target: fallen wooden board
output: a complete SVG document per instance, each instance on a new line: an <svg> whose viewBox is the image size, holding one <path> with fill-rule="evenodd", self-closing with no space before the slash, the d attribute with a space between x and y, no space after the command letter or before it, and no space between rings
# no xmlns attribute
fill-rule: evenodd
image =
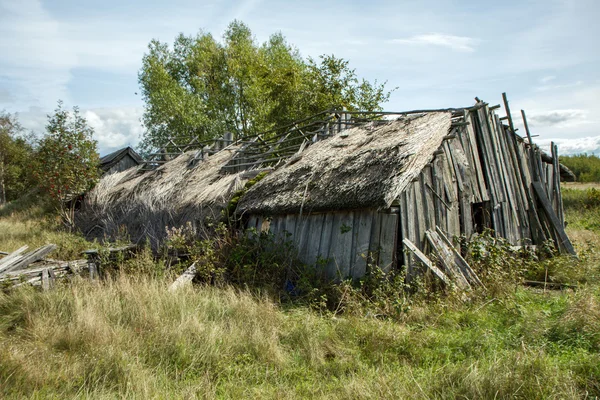
<svg viewBox="0 0 600 400"><path fill-rule="evenodd" d="M438 268L434 265L432 261L415 246L409 239L405 238L403 242L408 249L425 265L437 276L445 283L449 285L451 284L451 280Z"/></svg>
<svg viewBox="0 0 600 400"><path fill-rule="evenodd" d="M28 249L28 245L25 245L15 251L11 253L1 260L0 261L0 273L1 273L8 268L14 263L21 259L22 257L22 253Z"/></svg>
<svg viewBox="0 0 600 400"><path fill-rule="evenodd" d="M15 262L8 266L4 269L3 273L18 270L25 268L31 264L38 261L42 260L45 256L55 250L58 247L54 244L48 244L37 249L27 254L23 255L20 260Z"/></svg>
<svg viewBox="0 0 600 400"><path fill-rule="evenodd" d="M460 289L469 289L470 285L460 269L456 264L453 253L447 246L439 236L437 232L428 229L425 233L428 240L432 246L433 250L437 253L439 260L449 274Z"/></svg>
<svg viewBox="0 0 600 400"><path fill-rule="evenodd" d="M471 284L474 284L486 288L483 284L467 262L458 251L449 239L440 228L436 225L436 230L439 235L446 244L451 250L454 253L455 261L458 266L463 274Z"/></svg>
<svg viewBox="0 0 600 400"><path fill-rule="evenodd" d="M179 289L187 284L191 283L195 276L197 271L196 267L196 263L193 263L190 267L171 284L168 291L174 291Z"/></svg>
<svg viewBox="0 0 600 400"><path fill-rule="evenodd" d="M569 253L573 255L577 255L558 217L554 211L541 182L535 180L532 184L536 194L542 205L543 209L549 220L559 239L558 247L565 249Z"/></svg>

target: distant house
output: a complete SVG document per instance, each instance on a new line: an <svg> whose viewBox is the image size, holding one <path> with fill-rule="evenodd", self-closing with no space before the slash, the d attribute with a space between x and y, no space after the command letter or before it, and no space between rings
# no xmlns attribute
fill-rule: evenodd
<svg viewBox="0 0 600 400"><path fill-rule="evenodd" d="M123 171L135 166L140 165L143 161L142 157L129 146L104 156L100 160L100 167L104 174L110 174Z"/></svg>

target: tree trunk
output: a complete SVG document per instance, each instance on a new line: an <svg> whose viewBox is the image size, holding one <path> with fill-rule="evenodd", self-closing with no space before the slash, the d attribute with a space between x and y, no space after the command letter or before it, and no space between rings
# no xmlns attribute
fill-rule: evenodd
<svg viewBox="0 0 600 400"><path fill-rule="evenodd" d="M0 161L0 206L6 204L6 194L5 190L4 173L4 162L1 158Z"/></svg>

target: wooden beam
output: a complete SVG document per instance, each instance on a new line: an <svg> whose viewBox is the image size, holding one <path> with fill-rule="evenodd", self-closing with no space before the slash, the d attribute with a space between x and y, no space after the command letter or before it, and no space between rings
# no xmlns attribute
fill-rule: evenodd
<svg viewBox="0 0 600 400"><path fill-rule="evenodd" d="M541 182L536 181L532 183L536 194L551 224L558 236L559 240L557 244L560 250L561 247L571 254L576 256L576 253L560 221L555 213L549 200L546 194L546 192Z"/></svg>
<svg viewBox="0 0 600 400"><path fill-rule="evenodd" d="M432 261L415 246L409 239L405 238L403 241L404 245L416 256L419 261L425 265L437 276L445 283L449 285L451 284L450 279L438 268L434 265Z"/></svg>
<svg viewBox="0 0 600 400"><path fill-rule="evenodd" d="M171 284L168 291L175 291L184 286L192 282L195 276L197 271L196 267L196 263L193 263L190 267Z"/></svg>

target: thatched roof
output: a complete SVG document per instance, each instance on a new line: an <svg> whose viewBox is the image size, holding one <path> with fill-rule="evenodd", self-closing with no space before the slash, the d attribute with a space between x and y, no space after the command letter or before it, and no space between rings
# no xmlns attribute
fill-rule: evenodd
<svg viewBox="0 0 600 400"><path fill-rule="evenodd" d="M340 134L312 145L297 158L292 158L286 165L275 170L251 188L241 200L238 206L238 213L282 214L299 212L302 206L306 212L330 210L389 207L402 191L420 172L424 166L432 160L433 154L440 146L451 125L451 112L435 112L416 117L403 117L385 124L371 124L347 130Z"/></svg>
<svg viewBox="0 0 600 400"><path fill-rule="evenodd" d="M221 166L229 160L237 148L233 148L222 151L205 160L193 163L194 151L186 153L166 163L156 170L145 173L134 168L110 175L105 175L94 189L86 195L82 209L78 214L78 225L85 235L100 237L114 237L118 232L120 226L125 226L133 241L149 237L155 245L165 237L167 227L177 227L185 225L189 222L198 230L207 220L218 220L222 209L226 206L234 192L242 187L246 181L244 173L225 175L220 173Z"/></svg>

